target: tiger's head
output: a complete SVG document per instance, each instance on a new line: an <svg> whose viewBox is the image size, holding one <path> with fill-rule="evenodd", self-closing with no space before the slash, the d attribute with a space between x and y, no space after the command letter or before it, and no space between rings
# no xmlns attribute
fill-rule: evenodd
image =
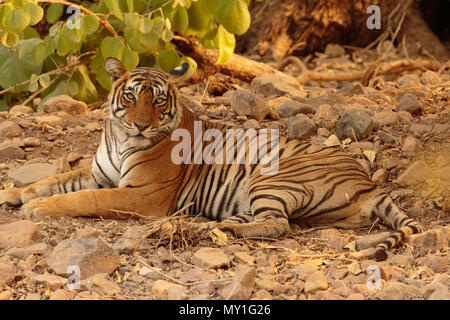
<svg viewBox="0 0 450 320"><path fill-rule="evenodd" d="M109 95L109 101L111 109L110 118L124 130L129 137L152 139L157 137L161 138L171 133L178 125L180 121L182 110L177 102L177 93L175 85L180 82L185 78L189 66L186 62L167 74L159 70L146 67L140 67L127 71L120 60L113 58L108 58L105 64L105 68L111 78L112 83L112 88Z"/></svg>

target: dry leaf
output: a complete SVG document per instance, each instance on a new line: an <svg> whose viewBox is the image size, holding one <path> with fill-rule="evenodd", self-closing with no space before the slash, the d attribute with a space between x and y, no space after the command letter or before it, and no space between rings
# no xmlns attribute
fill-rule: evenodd
<svg viewBox="0 0 450 320"><path fill-rule="evenodd" d="M161 231L167 235L170 236L172 235L174 231L174 227L172 223L169 220L161 225Z"/></svg>
<svg viewBox="0 0 450 320"><path fill-rule="evenodd" d="M352 263L347 266L347 270L354 275L358 275L362 271L359 263L357 262L359 261L353 261Z"/></svg>
<svg viewBox="0 0 450 320"><path fill-rule="evenodd" d="M341 143L338 137L334 134L330 135L323 143L325 146L333 147L331 146L340 146L341 144Z"/></svg>
<svg viewBox="0 0 450 320"><path fill-rule="evenodd" d="M353 241L349 243L345 246L343 247L347 249L348 249L353 252L357 251L356 250L356 243L357 242Z"/></svg>
<svg viewBox="0 0 450 320"><path fill-rule="evenodd" d="M305 260L303 263L303 264L315 266L319 266L323 264L326 264L324 260L320 259L308 259L310 260Z"/></svg>
<svg viewBox="0 0 450 320"><path fill-rule="evenodd" d="M373 150L363 150L363 153L370 162L372 166L373 164L376 156L376 152Z"/></svg>
<svg viewBox="0 0 450 320"><path fill-rule="evenodd" d="M211 230L213 236L211 237L214 242L219 245L223 245L227 243L228 242L228 238L225 232L224 232L217 228L215 228Z"/></svg>

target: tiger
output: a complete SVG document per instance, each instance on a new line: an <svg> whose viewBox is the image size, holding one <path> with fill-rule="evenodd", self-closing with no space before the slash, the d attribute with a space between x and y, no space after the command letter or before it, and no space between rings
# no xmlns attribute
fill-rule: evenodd
<svg viewBox="0 0 450 320"><path fill-rule="evenodd" d="M112 87L107 98L110 108L99 145L91 165L80 169L58 174L21 188L9 188L0 192L0 204L19 206L26 217L42 217L69 216L119 218L121 212L132 212L142 216L165 217L182 210L191 215L201 215L210 219L212 226L233 234L237 237L277 239L288 234L291 222L316 227L359 228L373 225L375 219L380 219L395 229L386 240L376 246L372 258L385 261L389 249L399 244L405 236L422 232L424 228L419 223L408 217L378 185L371 180L358 161L338 148L318 145L282 136L270 135L266 142L251 136L236 137L236 146L228 150L236 159L243 148L247 157L251 146L260 152L264 146L268 151L278 150L268 157L270 161L238 161L231 163L204 161L174 161L173 150L180 147L180 140L173 137L175 131L189 133L191 138L187 142L191 148L182 157L195 157L196 147L211 148L215 139L194 139L194 126L200 122L202 133L212 129L223 134L233 126L220 121L201 121L199 116L180 102L178 87L186 80L189 67L186 63L167 73L151 67L138 67L128 71L119 59L109 57L105 62L105 68L111 79ZM272 173L262 173L273 163L278 164Z"/></svg>

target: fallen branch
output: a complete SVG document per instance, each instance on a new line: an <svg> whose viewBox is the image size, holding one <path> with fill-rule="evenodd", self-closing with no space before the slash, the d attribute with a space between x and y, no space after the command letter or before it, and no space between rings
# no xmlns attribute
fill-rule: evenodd
<svg viewBox="0 0 450 320"><path fill-rule="evenodd" d="M221 65L217 65L216 63L219 57L219 50L203 48L195 37L174 36L173 42L177 45L177 49L183 54L192 58L197 62L198 68L190 80L193 83L197 83L202 81L212 75L217 73L221 73L241 80L247 82L251 82L254 77L264 74L273 74L288 77L286 74L263 63L260 63L234 53L228 61Z"/></svg>

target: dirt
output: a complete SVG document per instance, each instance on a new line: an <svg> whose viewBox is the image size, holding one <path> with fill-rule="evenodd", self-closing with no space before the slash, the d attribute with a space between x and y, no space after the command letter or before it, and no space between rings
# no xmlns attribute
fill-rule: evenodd
<svg viewBox="0 0 450 320"><path fill-rule="evenodd" d="M399 81L403 75L412 74L419 80L424 71L420 71L378 77L376 89L345 97L347 105L364 109L373 116L383 111L395 109L402 94L406 92L413 93L422 105L422 113L389 125L377 125L362 142L370 142L376 157L372 163L368 155L351 146L352 140L339 139L340 147L359 160L371 175L379 169L386 168L387 177L381 183L398 205L412 214L419 213L414 218L423 224L429 234L436 234L444 240L427 243L427 234L414 238L390 251L388 259L382 263L358 257L356 241L390 229L382 223L375 223L372 227L355 230L346 230L303 228L292 224L290 234L279 240L238 239L217 230L207 231L202 228L202 217L187 217L180 214L160 220L134 218L123 220L61 217L34 221L39 229L40 238L38 242L46 245L46 250L21 256L11 254L11 248L0 249L0 261L14 267L15 273L13 279L0 286L0 299L225 299L234 297L252 299L449 299L448 243L450 236L450 179L447 171L450 167L450 129L432 132L436 124L449 125L450 114L449 109L450 75L449 71L436 74L438 81L399 89ZM19 124L22 130L18 138L0 138L0 143L8 140L20 144L26 137L38 138L41 146L25 148L25 158L0 163L0 188L11 187L16 182L7 177L12 168L37 161L54 164L65 163L70 154L79 153L81 157L60 170L75 169L88 163L95 153L101 134L91 123L102 125L106 113L101 110L92 110L84 117L61 112L51 113L63 119L62 127L41 126L36 123L36 116L47 115L42 112L15 116L5 113L0 113L0 121L10 120ZM120 255L120 265L112 272L81 283L80 288L71 291L67 285L50 287L46 282L32 281L36 275L51 275L56 273L46 262L55 247L65 239L97 237L113 248L130 227L138 227L134 237L138 240ZM203 84L184 87L181 91L199 104L201 98L209 103L202 106L203 117L243 125L249 117L236 115L229 103L215 105L211 103L219 98L209 95ZM308 62L309 69L322 68L346 70L359 68L348 54L336 58L320 54ZM411 164L418 160L424 160L434 173L408 186L399 186L397 180ZM343 94L339 92L345 82L311 83L304 87L305 96L302 102L306 103L314 97L332 93ZM407 154L402 149L405 138L414 136L410 129L413 124L432 125L416 136L422 147ZM202 264L202 257L194 257L201 248L218 248L225 259L218 267L213 264ZM336 121L315 120L317 127L326 129L305 139L323 144L334 131ZM0 209L0 226L24 219L19 209L4 205ZM262 127L276 125L286 133L287 119L272 120L267 118L258 124ZM384 130L396 139L391 143L381 143L377 130ZM250 85L220 77L230 87L248 89ZM233 281L242 282L238 293L228 291ZM263 97L276 111L276 97ZM295 74L296 68L292 66L285 72Z"/></svg>

